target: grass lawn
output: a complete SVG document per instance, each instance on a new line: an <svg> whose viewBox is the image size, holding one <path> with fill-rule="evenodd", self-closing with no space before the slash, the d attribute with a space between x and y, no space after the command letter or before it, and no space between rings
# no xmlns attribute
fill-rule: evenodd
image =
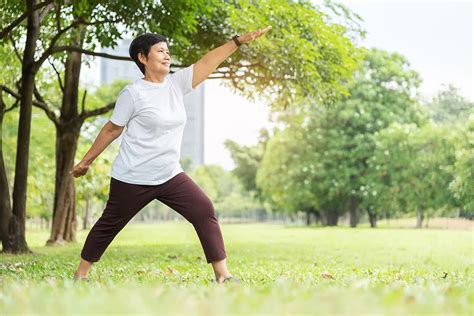
<svg viewBox="0 0 474 316"><path fill-rule="evenodd" d="M43 247L49 235L47 231L27 231L28 244L36 254L16 256L0 254L0 314L4 315L17 313L62 315L77 314L190 314L194 315L261 314L293 315L310 313L337 314L406 314L472 315L474 309L473 258L473 230L366 228L289 227L279 224L221 224L228 257L227 262L231 273L243 280L241 284L217 284L210 282L214 277L211 265L207 264L197 236L191 224L184 221L153 224L131 223L116 237L100 261L93 266L90 283L73 283L71 278L79 259L79 254L88 231L79 231L77 244L60 247Z"/></svg>

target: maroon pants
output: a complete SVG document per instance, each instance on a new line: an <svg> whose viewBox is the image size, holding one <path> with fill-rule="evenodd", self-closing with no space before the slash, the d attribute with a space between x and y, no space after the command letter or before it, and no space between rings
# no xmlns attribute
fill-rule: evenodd
<svg viewBox="0 0 474 316"><path fill-rule="evenodd" d="M202 246L208 263L226 258L226 254L222 234L214 210L212 202L200 188L185 172L181 172L166 182L158 185L141 185L126 183L111 177L109 196L106 206L101 216L91 229L87 237L81 253L82 258L90 262L97 262L115 237L138 212L153 200L157 199L179 213L194 226Z"/></svg>

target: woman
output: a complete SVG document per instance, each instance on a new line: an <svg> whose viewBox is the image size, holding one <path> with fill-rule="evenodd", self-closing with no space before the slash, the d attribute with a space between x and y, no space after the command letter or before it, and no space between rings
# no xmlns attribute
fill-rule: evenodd
<svg viewBox="0 0 474 316"><path fill-rule="evenodd" d="M120 145L119 153L112 166L109 197L103 213L91 229L84 244L79 265L74 274L74 280L88 280L88 273L93 263L98 261L114 238L133 217L152 200L157 199L181 214L193 225L198 235L208 263L212 263L216 283L222 283L227 281L240 282L239 279L229 273L226 263L226 254L222 235L211 200L182 169L179 161L182 136L186 119L183 97L194 89L202 82L228 57L242 44L250 42L266 33L271 26L241 36L237 35L223 45L210 51L195 63L170 75L170 57L166 38L161 35L148 33L137 37L132 42L129 50L130 56L140 69L144 76L125 87L119 94L110 121L104 125L90 149L83 158L70 172L76 178L86 174L93 160L114 140L120 136L125 126L127 127Z"/></svg>

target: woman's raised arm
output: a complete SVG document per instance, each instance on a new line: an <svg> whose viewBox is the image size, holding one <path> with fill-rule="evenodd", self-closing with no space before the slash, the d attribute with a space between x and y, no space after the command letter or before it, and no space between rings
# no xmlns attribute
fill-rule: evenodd
<svg viewBox="0 0 474 316"><path fill-rule="evenodd" d="M208 78L209 75L216 70L219 65L234 52L236 51L238 46L236 44L232 39L224 44L212 50L207 53L199 60L195 63L193 73L192 87L193 89L203 81ZM265 34L265 33L271 29L271 26L267 26L266 28L261 29L242 35L238 37L238 41L242 44L250 42Z"/></svg>

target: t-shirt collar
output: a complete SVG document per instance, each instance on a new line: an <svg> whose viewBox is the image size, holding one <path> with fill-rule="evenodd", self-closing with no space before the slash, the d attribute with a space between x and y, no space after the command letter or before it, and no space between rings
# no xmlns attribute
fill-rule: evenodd
<svg viewBox="0 0 474 316"><path fill-rule="evenodd" d="M164 82L161 83L153 82L146 80L142 77L137 79L136 82L144 86L149 87L156 88L160 88L165 86L167 82L167 76L165 76Z"/></svg>

